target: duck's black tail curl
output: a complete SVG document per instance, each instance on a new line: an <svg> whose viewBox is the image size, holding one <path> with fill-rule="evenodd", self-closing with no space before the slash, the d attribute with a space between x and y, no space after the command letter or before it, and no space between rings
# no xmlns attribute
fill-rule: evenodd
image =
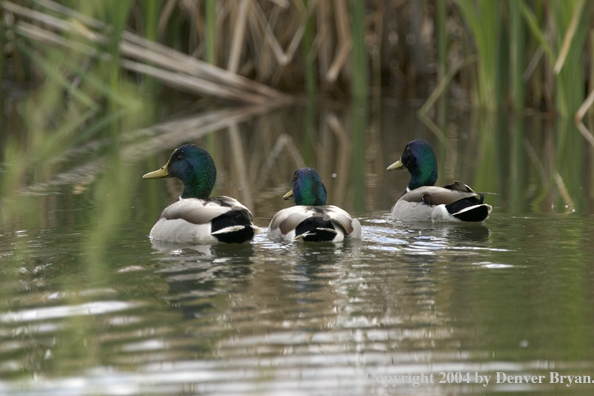
<svg viewBox="0 0 594 396"><path fill-rule="evenodd" d="M234 210L223 214L213 219L212 222L211 234L215 236L219 242L230 243L241 243L249 241L254 238L255 232L248 212L244 210Z"/></svg>
<svg viewBox="0 0 594 396"><path fill-rule="evenodd" d="M481 193L479 196L462 199L447 205L446 206L448 213L460 220L466 222L481 222L487 218L492 209L490 205L483 203L484 197Z"/></svg>
<svg viewBox="0 0 594 396"><path fill-rule="evenodd" d="M336 237L337 233L332 222L330 220L326 220L322 217L309 217L298 225L295 230L295 239L301 239L308 242L318 242L331 241Z"/></svg>

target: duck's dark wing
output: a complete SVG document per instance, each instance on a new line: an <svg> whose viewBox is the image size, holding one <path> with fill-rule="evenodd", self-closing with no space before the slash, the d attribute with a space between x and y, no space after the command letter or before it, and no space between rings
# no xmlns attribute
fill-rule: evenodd
<svg viewBox="0 0 594 396"><path fill-rule="evenodd" d="M475 191L466 184L459 181L454 181L453 183L445 186L443 188L456 191L471 193L475 193Z"/></svg>

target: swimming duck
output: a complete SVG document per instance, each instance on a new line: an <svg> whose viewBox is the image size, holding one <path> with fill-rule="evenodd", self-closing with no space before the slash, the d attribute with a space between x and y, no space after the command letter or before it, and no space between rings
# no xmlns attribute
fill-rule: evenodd
<svg viewBox="0 0 594 396"><path fill-rule="evenodd" d="M356 218L352 218L347 212L340 208L332 205L326 205L327 193L318 173L314 168L300 168L295 171L291 190L282 197L286 200L294 196L296 206L279 211L272 219L268 229L267 237L271 240L277 242L287 242L300 241L317 242L326 241L339 242L347 238L361 239L361 227L359 222Z"/></svg>
<svg viewBox="0 0 594 396"><path fill-rule="evenodd" d="M438 176L437 163L434 150L429 142L422 140L413 140L407 144L400 160L389 166L387 170L407 168L411 176L405 193L401 196L392 209L392 219L402 221L458 222L481 222L487 218L492 209L490 205L483 203L484 195L475 192L467 185L458 181L444 187L434 186Z"/></svg>
<svg viewBox="0 0 594 396"><path fill-rule="evenodd" d="M192 144L186 144L174 150L169 160L162 168L144 175L144 179L175 177L181 180L184 186L181 196L168 205L161 213L150 233L150 239L169 242L200 244L209 244L221 242L230 243L241 243L251 240L258 228L252 224L253 217L250 211L243 205L233 198L223 196L208 198L216 182L216 170L214 162L210 154L202 148Z"/></svg>

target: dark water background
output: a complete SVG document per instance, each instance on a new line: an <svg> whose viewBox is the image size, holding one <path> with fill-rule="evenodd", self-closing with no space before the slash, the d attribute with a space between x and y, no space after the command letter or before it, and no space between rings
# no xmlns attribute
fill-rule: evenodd
<svg viewBox="0 0 594 396"><path fill-rule="evenodd" d="M475 394L495 392L545 394L592 394L593 384L551 384L551 374L594 377L594 233L592 209L592 150L571 123L535 116L518 119L452 111L442 126L420 122L413 109L386 104L372 110L309 107L217 110L174 117L152 128L122 132L118 145L106 138L79 145L46 169L35 169L9 204L20 210L0 228L0 393L24 395L135 395L139 394L294 395ZM271 243L261 234L251 243L237 246L180 246L152 243L147 235L159 212L181 190L177 180L141 180L142 175L163 165L174 148L188 141L203 146L213 154L218 170L216 194L236 197L253 211L256 224L265 228L276 211L291 204L280 199L290 186L294 169L305 165L317 168L329 191L329 202L342 207L361 219L364 239L343 244L289 245ZM496 193L485 198L495 209L484 225L393 224L388 213L409 179L405 172L385 172L413 137L432 141L440 164L440 185L460 179L478 190ZM512 376L544 376L541 383L496 383L497 372ZM413 384L422 373L435 383ZM478 377L492 376L488 385L476 384Z"/></svg>

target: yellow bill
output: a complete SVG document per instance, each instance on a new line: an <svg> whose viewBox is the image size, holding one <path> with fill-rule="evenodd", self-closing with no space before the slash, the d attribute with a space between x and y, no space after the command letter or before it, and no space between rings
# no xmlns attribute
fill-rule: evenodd
<svg viewBox="0 0 594 396"><path fill-rule="evenodd" d="M161 168L152 172L147 173L143 175L143 179L152 179L159 178L174 177L167 171L167 167L168 163Z"/></svg>
<svg viewBox="0 0 594 396"><path fill-rule="evenodd" d="M286 193L283 197L284 200L288 200L289 199L293 196L293 193L292 188L290 191Z"/></svg>
<svg viewBox="0 0 594 396"><path fill-rule="evenodd" d="M399 169L404 167L404 165L401 160L399 160L389 166L387 168L388 172L390 170Z"/></svg>

